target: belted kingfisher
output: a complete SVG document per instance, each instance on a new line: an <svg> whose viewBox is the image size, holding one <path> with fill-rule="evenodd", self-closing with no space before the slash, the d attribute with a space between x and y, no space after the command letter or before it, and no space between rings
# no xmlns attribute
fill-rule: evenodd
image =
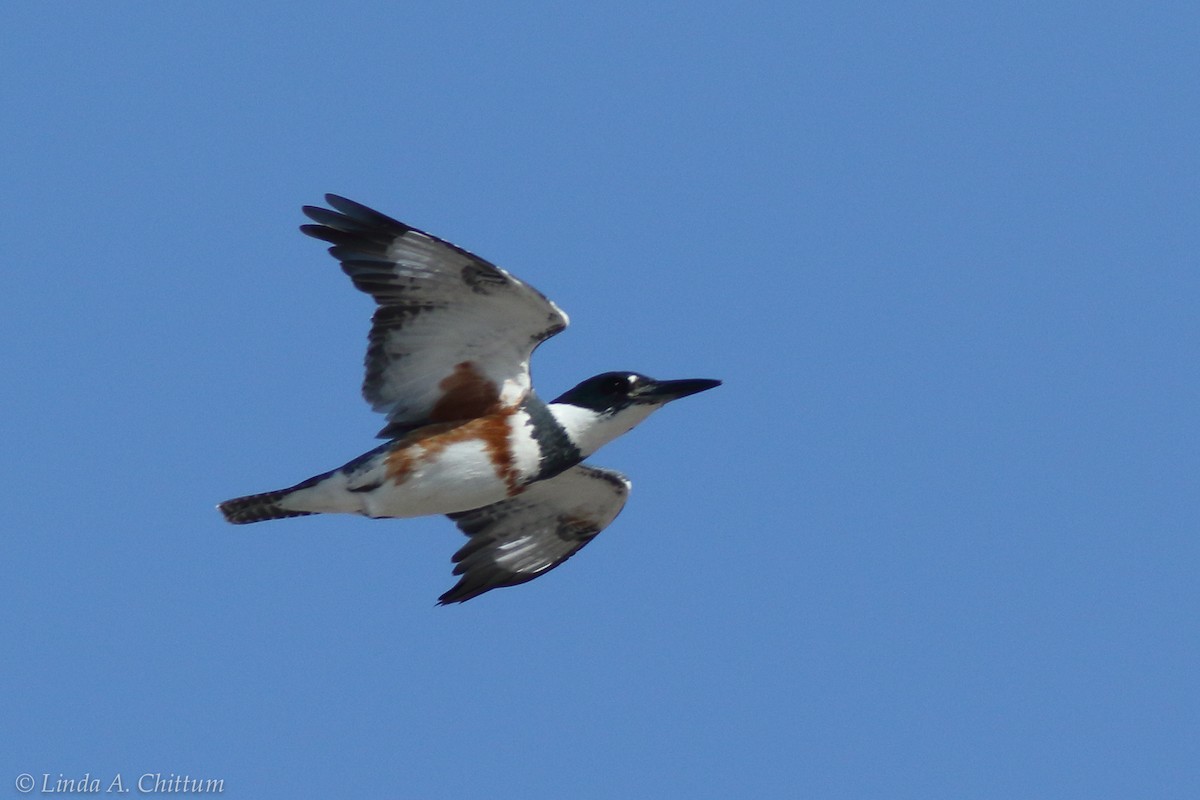
<svg viewBox="0 0 1200 800"><path fill-rule="evenodd" d="M621 473L581 463L601 446L628 431L670 401L716 387L721 381L705 379L659 381L634 372L608 372L588 379L546 404L532 389L528 362L537 345L566 328L569 318L539 292L502 269L454 245L345 198L329 194L326 208L305 206L302 211L317 224L301 225L301 231L324 242L356 286L377 301L365 361L364 398L388 419L378 436L389 441L340 467L284 489L232 499L218 505L228 522L239 524L321 513L355 513L378 519L446 514L470 540L453 556L458 583L439 598L439 604L462 602L491 590L527 582L564 562L613 521L626 502L631 483Z"/></svg>

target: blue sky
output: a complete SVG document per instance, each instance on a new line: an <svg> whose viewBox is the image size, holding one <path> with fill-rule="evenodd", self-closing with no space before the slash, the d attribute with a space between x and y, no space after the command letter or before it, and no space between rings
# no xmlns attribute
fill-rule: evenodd
<svg viewBox="0 0 1200 800"><path fill-rule="evenodd" d="M28 4L9 11L0 59L4 166L0 359L5 363L0 688L0 794L14 797L16 776L177 774L222 779L227 797L816 798L1194 798L1200 792L1197 613L1198 337L1199 13L1187 3L838 4L330 4ZM380 423L358 396L370 303L296 226L325 191L340 192L478 252L535 285L572 315L572 328L537 352L534 379L548 397L599 371L630 368L660 377L722 377L723 388L674 405L592 458L635 481L623 516L570 564L530 584L437 609L461 536L445 518L387 521L324 516L233 528L213 508L222 498L287 485L367 450Z"/></svg>

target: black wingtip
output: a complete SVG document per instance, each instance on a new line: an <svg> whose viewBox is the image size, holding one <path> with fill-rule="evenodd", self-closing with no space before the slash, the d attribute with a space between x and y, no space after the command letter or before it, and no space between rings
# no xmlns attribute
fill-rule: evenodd
<svg viewBox="0 0 1200 800"><path fill-rule="evenodd" d="M337 229L365 233L370 231L381 232L385 231L392 236L402 235L414 229L410 226L372 208L337 194L328 193L324 197L330 208L307 205L302 206L303 213L311 219L320 224Z"/></svg>
<svg viewBox="0 0 1200 800"><path fill-rule="evenodd" d="M452 604L461 604L487 591L486 589L482 591L476 591L469 590L464 586L462 580L460 582L440 596L437 601L436 606L440 607Z"/></svg>
<svg viewBox="0 0 1200 800"><path fill-rule="evenodd" d="M317 222L321 222L320 216L324 215L326 216L334 212L318 206L305 205L301 209L302 213L309 218Z"/></svg>
<svg viewBox="0 0 1200 800"><path fill-rule="evenodd" d="M472 575L464 574L466 570L460 565L454 569L454 574L463 576L455 585L440 596L437 602L438 607L455 603L462 603L487 593L495 589L519 585L533 579L534 575L517 578L511 573L506 572L502 578L481 578L478 574Z"/></svg>
<svg viewBox="0 0 1200 800"><path fill-rule="evenodd" d="M306 235L318 239L325 240L325 232L330 229L322 225L314 224L304 224L299 226L299 230Z"/></svg>

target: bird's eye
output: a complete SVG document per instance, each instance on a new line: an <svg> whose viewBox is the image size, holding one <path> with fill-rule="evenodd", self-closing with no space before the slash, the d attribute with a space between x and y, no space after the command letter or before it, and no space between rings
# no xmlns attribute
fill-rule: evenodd
<svg viewBox="0 0 1200 800"><path fill-rule="evenodd" d="M607 383L606 389L615 394L624 394L632 387L633 381L632 376L619 375L610 377Z"/></svg>

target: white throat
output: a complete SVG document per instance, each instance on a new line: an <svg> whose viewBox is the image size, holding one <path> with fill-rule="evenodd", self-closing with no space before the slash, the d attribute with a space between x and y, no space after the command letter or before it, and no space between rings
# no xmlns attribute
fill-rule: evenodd
<svg viewBox="0 0 1200 800"><path fill-rule="evenodd" d="M613 414L606 414L568 404L551 403L547 407L580 452L582 457L586 458L608 442L626 433L660 407L652 404L634 404Z"/></svg>

